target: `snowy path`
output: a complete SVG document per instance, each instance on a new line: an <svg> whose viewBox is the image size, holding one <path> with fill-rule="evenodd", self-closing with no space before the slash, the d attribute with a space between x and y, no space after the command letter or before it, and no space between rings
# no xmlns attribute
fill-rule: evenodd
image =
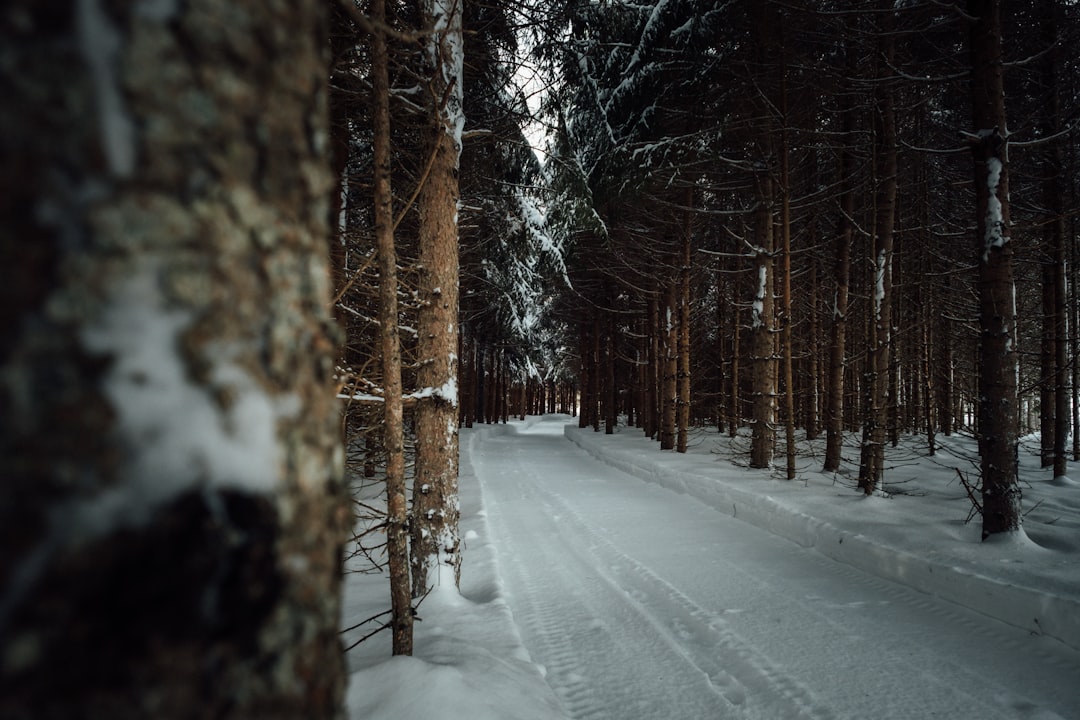
<svg viewBox="0 0 1080 720"><path fill-rule="evenodd" d="M480 482L506 597L533 660L545 668L548 680L571 718L669 719L722 718L1034 718L1077 717L1077 654L1055 643L897 584L873 577L715 511L690 498L643 482L597 462L563 437L563 421L543 421L512 433L487 435L474 444L469 459Z"/></svg>

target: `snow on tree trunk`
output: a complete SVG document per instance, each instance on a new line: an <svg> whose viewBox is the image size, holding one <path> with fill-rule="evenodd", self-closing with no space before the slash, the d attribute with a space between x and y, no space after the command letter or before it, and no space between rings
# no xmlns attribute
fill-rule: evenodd
<svg viewBox="0 0 1080 720"><path fill-rule="evenodd" d="M1012 246L1009 235L1009 212L1007 138L1002 72L1000 0L968 0L967 11L971 16L970 43L973 134L969 135L974 163L974 182L976 193L976 257L978 265L979 322L980 327L978 429L982 479L983 540L995 534L1021 530L1021 494L1017 474L1018 426L1017 405L1018 369L1016 346L1016 303L1012 269Z"/></svg>
<svg viewBox="0 0 1080 720"><path fill-rule="evenodd" d="M335 326L330 318L327 255L330 178L327 153L324 3L189 2L116 3L88 0L43 8L39 2L14 0L0 29L5 110L0 121L5 282L0 342L0 452L5 464L0 500L0 717L193 717L329 718L340 716L345 670L339 638L341 553L350 522L331 381Z"/></svg>
<svg viewBox="0 0 1080 720"><path fill-rule="evenodd" d="M461 0L426 0L422 3L424 26L433 29L427 49L427 64L433 72L427 83L430 124L426 131L430 168L419 197L420 217L419 236L421 269L419 286L418 353L421 360L416 376L420 387L416 412L417 457L413 493L411 537L414 596L421 596L445 580L457 585L460 579L458 473L457 382L458 366L457 349L459 296L458 217L458 169L464 122L462 99L463 45ZM449 571L449 578L440 577L443 566Z"/></svg>
<svg viewBox="0 0 1080 720"><path fill-rule="evenodd" d="M753 400L753 418L750 467L767 468L771 466L776 443L776 369L774 324L773 263L772 253L774 248L773 227L774 221L772 208L773 196L772 180L766 171L757 178L759 206L757 213L755 232L755 296L752 307L751 334Z"/></svg>
<svg viewBox="0 0 1080 720"><path fill-rule="evenodd" d="M879 85L875 114L875 138L874 149L877 196L875 205L874 288L870 306L870 354L864 388L865 398L863 434L858 488L867 495L873 494L881 480L884 466L884 450L887 421L892 313L892 262L897 183L897 152L893 91L888 85ZM892 35L885 34L880 41L881 53L886 65L879 72L879 78L893 71L889 66L894 55ZM888 14L883 14L884 33L890 32Z"/></svg>
<svg viewBox="0 0 1080 720"><path fill-rule="evenodd" d="M780 118L775 115L779 106L780 82L779 64L773 60L780 51L781 11L766 3L754 4L752 21L753 59L760 67L762 89L749 110L756 113L752 135L756 149L754 181L757 204L753 245L755 281L751 320L752 392L753 396L751 453L750 466L756 468L771 468L776 443L777 383L775 293L775 205L776 140Z"/></svg>

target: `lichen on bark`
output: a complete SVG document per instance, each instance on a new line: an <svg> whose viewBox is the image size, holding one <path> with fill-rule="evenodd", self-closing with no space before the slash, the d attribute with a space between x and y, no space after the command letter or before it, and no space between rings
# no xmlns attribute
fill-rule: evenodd
<svg viewBox="0 0 1080 720"><path fill-rule="evenodd" d="M340 714L345 674L338 636L341 549L349 522L330 379L335 331L327 311L326 222L330 180L326 155L324 7L316 2L210 2L119 4L96 0L50 3L15 0L5 8L0 38L10 62L0 66L0 87L16 112L0 114L4 265L25 278L4 290L0 354L0 451L12 460L0 494L0 660L0 717L336 717ZM56 668L64 668L64 693L55 692Z"/></svg>

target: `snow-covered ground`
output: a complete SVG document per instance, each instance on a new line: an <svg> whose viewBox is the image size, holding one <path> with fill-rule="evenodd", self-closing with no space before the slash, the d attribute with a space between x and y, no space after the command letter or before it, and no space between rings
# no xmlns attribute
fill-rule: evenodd
<svg viewBox="0 0 1080 720"><path fill-rule="evenodd" d="M796 482L744 467L748 440L698 432L687 456L661 451L632 427L610 436L579 429L564 415L462 431L462 532L466 543L461 595L445 584L420 605L415 657L389 659L389 638L382 632L349 652L351 717L392 719L703 718L1080 718L1080 486L1041 470L1029 445L1021 449L1026 515L1024 536L1008 542L980 543L978 518L965 525L970 505L955 469L973 475L970 439L938 438L949 447L928 459L916 440L891 451L885 486L893 496L862 498L847 476L823 475L812 445L803 444ZM378 575L349 575L344 625L351 625L388 608L387 581ZM372 624L345 635L351 642Z"/></svg>

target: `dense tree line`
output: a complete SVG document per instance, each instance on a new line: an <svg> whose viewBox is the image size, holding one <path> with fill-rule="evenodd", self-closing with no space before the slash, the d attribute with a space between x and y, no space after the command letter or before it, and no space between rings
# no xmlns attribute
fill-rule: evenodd
<svg viewBox="0 0 1080 720"><path fill-rule="evenodd" d="M572 292L560 294L555 311L579 347L583 426L623 413L664 448L679 446L689 424L751 428L746 463L770 468L779 449L785 453L786 477L795 477L795 430L812 439L826 431L825 470L839 470L844 433L862 433L858 487L871 494L881 483L886 449L904 433L922 433L932 454L937 435L969 430L979 436L985 534L1018 526L1017 434L1041 429L1044 463L1063 473L1075 388L1068 319L1077 304L1067 281L1074 223L1067 211L1077 170L1072 125L1078 106L1067 48L1076 36L1076 8L1066 3L954 3L704 2L685 0L650 3L562 3L560 27L570 28L538 49L559 81L548 105L554 127L550 223L566 239Z"/></svg>

